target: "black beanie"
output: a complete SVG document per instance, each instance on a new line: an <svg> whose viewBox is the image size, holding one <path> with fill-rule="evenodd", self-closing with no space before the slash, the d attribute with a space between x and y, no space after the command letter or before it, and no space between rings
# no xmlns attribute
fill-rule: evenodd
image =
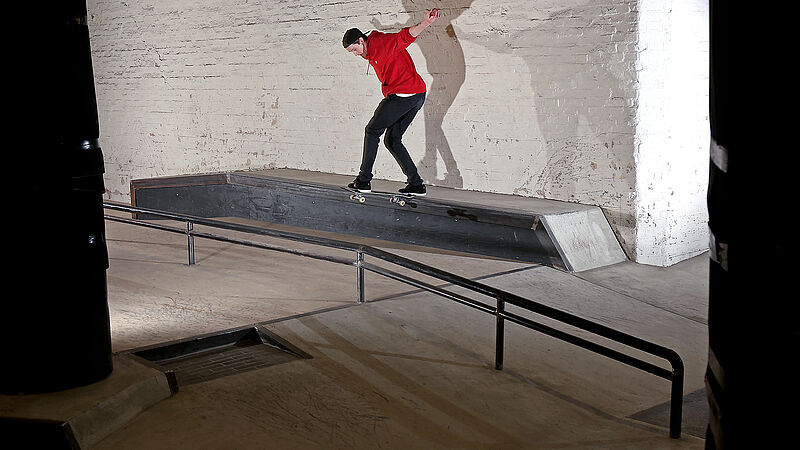
<svg viewBox="0 0 800 450"><path fill-rule="evenodd" d="M359 30L360 29L355 28L351 28L345 32L342 42L345 49L354 43L357 42L360 37L366 38L368 37Z"/></svg>

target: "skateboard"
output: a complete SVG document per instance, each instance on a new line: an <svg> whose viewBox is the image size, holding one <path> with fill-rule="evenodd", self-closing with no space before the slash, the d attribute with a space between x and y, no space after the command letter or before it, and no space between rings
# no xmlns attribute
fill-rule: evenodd
<svg viewBox="0 0 800 450"><path fill-rule="evenodd" d="M348 187L344 187L342 188L351 193L349 197L352 200L356 200L361 203L365 203L368 196L374 196L388 198L389 203L397 204L402 207L407 205L414 208L418 205L412 201L415 197L413 194L405 194L371 190L369 193L363 193Z"/></svg>

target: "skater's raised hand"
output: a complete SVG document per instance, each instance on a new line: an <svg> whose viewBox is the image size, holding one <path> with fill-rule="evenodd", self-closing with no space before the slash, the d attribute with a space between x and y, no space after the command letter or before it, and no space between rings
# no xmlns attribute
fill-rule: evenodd
<svg viewBox="0 0 800 450"><path fill-rule="evenodd" d="M409 31L412 36L416 38L420 33L434 22L441 16L441 12L436 8L426 11L426 18L417 25L409 28Z"/></svg>
<svg viewBox="0 0 800 450"><path fill-rule="evenodd" d="M428 25L432 24L435 20L439 18L441 14L439 9L438 11L437 7L427 11L425 20L428 24Z"/></svg>

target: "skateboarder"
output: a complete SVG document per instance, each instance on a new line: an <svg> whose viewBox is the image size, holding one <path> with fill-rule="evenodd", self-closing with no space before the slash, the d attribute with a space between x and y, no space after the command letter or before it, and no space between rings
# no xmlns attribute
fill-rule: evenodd
<svg viewBox="0 0 800 450"><path fill-rule="evenodd" d="M382 84L382 93L384 98L379 104L365 130L362 159L359 175L348 187L363 192L371 192L372 171L381 135L385 133L384 144L397 161L407 178L407 186L399 190L402 194L425 195L426 189L415 165L402 141L402 136L424 103L426 94L426 84L416 70L414 63L406 49L422 31L432 24L441 14L436 8L427 11L425 19L417 25L404 28L397 33L385 33L375 30L366 35L356 28L350 28L344 35L342 44L348 52L368 60Z"/></svg>

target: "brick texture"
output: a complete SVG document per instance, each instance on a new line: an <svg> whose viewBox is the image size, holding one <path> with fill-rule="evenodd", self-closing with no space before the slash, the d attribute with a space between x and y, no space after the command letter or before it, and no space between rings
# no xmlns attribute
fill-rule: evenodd
<svg viewBox="0 0 800 450"><path fill-rule="evenodd" d="M149 0L133 2L89 0L89 19L109 198L127 199L131 178L221 171L287 167L346 174L357 174L364 128L381 97L380 84L366 61L346 53L341 46L342 33L350 27L391 31L420 22L426 8L439 7L445 15L408 48L429 88L426 104L404 138L427 183L445 186L600 205L631 258L663 252L636 246L658 246L658 239L641 240L636 237L647 208L640 207L637 159L664 151L654 140L660 135L657 114L640 115L641 73L646 70L654 81L664 69L657 62L641 65L640 6L663 12L647 17L671 17L670 2L542 0L341 1ZM404 177L390 154L381 147L375 169L375 177L400 180ZM695 210L650 221L645 226L668 231L667 221L683 220L680 214L704 216L694 197ZM701 235L679 249L667 253L695 254L708 243ZM693 148L709 143L702 131L687 144ZM674 232L702 235L705 226L693 222L691 229ZM649 33L673 33L648 22ZM648 183L659 184L648 172ZM646 199L658 207L658 197ZM697 188L686 195L699 196Z"/></svg>

